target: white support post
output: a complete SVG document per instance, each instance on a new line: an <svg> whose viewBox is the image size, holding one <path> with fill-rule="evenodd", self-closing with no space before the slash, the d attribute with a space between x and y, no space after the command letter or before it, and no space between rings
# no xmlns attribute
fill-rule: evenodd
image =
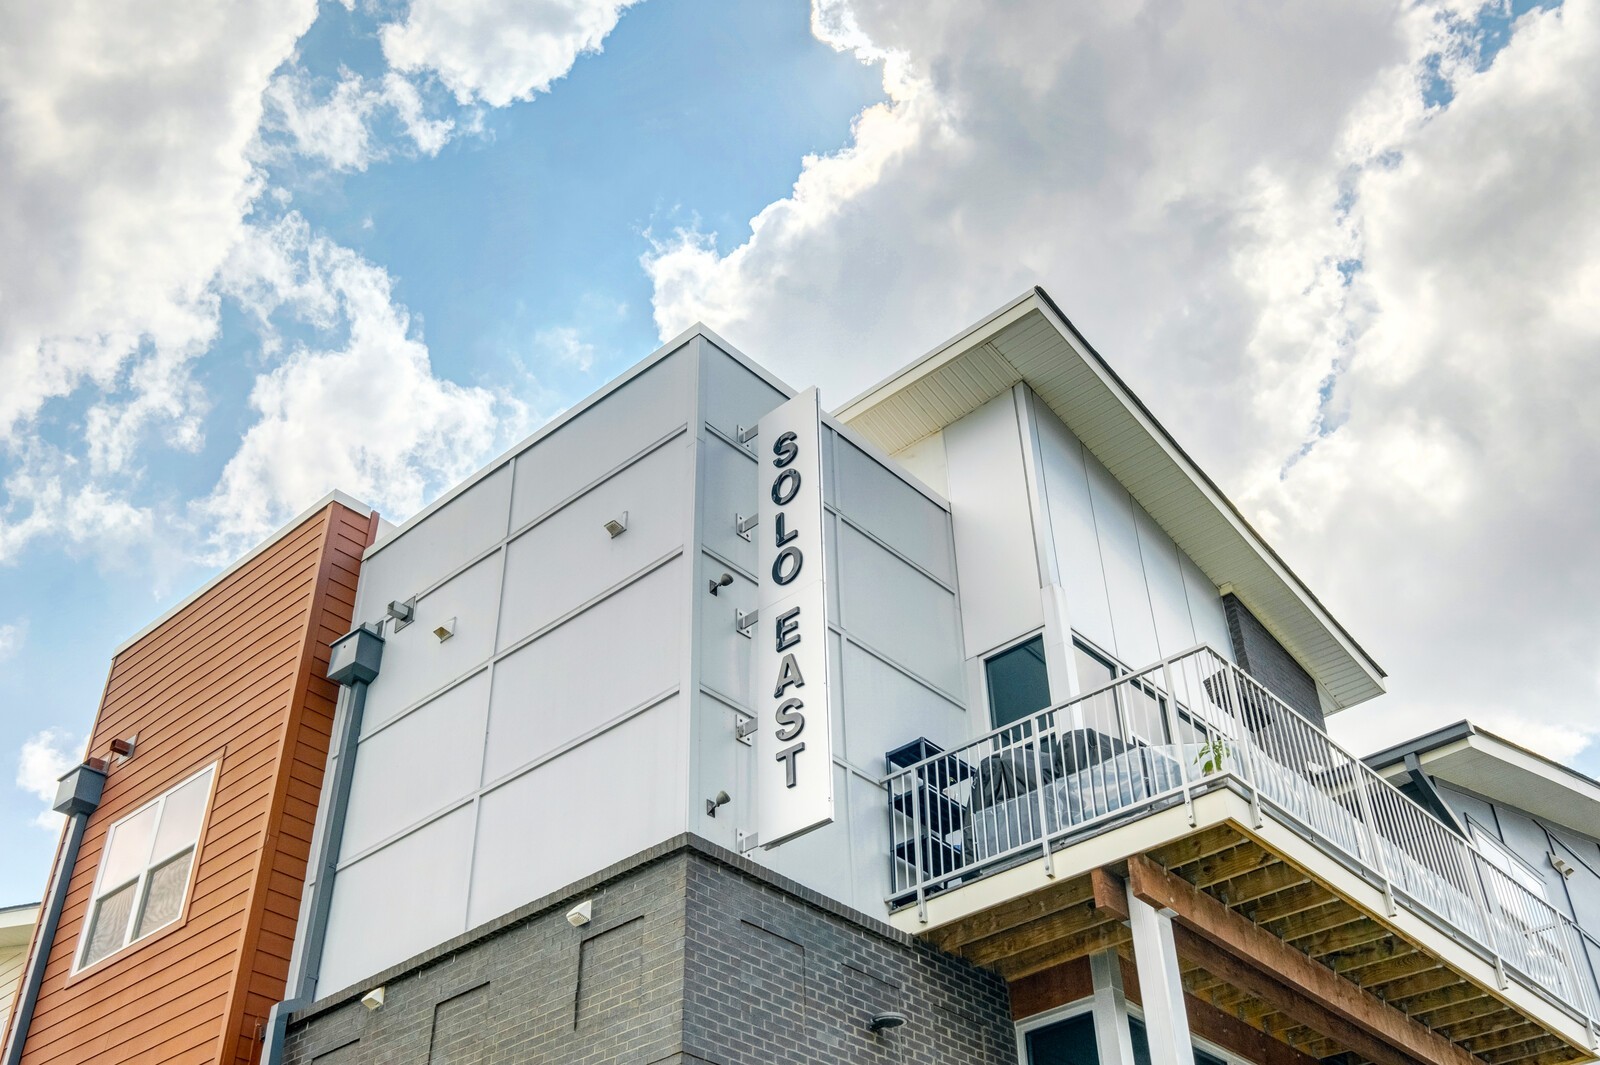
<svg viewBox="0 0 1600 1065"><path fill-rule="evenodd" d="M1139 980L1152 1065L1195 1065L1170 915L1160 912L1134 895L1130 886L1128 902L1134 958Z"/></svg>
<svg viewBox="0 0 1600 1065"><path fill-rule="evenodd" d="M1097 952L1090 956L1093 983L1092 1016L1100 1065L1133 1065L1134 1060L1124 991L1118 954L1113 950Z"/></svg>

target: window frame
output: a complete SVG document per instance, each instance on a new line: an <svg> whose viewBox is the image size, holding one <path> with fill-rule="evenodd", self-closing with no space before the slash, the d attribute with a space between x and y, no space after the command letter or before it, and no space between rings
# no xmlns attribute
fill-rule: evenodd
<svg viewBox="0 0 1600 1065"><path fill-rule="evenodd" d="M1050 687L1051 673L1045 641L1046 630L1041 627L1031 630L1026 634L993 647L978 657L978 668L985 721L987 725L986 733L1013 727L1055 706L1054 692ZM1036 640L1041 644L1040 660L1045 670L1046 689L1050 699L1044 706L1004 725L996 724L989 667L991 662Z"/></svg>
<svg viewBox="0 0 1600 1065"><path fill-rule="evenodd" d="M220 773L220 759L209 763L166 788L161 794L130 811L108 826L74 958L72 976L117 957L132 947L185 922L199 865L200 847L206 831ZM193 854L175 917L141 935L136 934L146 900L152 873L182 856L187 851ZM175 793L210 773L198 824L193 839L158 855L155 848L167 802ZM115 833L118 828L152 809L156 811L143 863L133 876L108 885L103 882ZM102 956L91 961L87 957L100 905L113 893L131 885L135 889L120 944Z"/></svg>
<svg viewBox="0 0 1600 1065"><path fill-rule="evenodd" d="M1505 857L1510 867L1501 869L1502 873L1514 882L1531 891L1536 884L1539 899L1554 907L1556 903L1550 898L1549 884L1544 875L1540 870L1517 853L1495 833L1468 812L1466 816L1471 841L1485 852L1493 852Z"/></svg>

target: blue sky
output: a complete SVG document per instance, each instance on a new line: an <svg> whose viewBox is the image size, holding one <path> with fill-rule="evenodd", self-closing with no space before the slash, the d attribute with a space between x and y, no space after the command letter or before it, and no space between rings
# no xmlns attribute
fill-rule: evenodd
<svg viewBox="0 0 1600 1065"><path fill-rule="evenodd" d="M1467 716L1592 773L1600 773L1600 558L1600 432L1588 412L1600 394L1593 278L1600 275L1600 125L1600 20L1595 1L1356 0L1336 6L1082 5L1023 0L998 18L981 4L888 0L569 0L539 6L510 0L167 0L153 9L108 3L91 27L66 5L20 6L0 46L0 247L29 249L0 263L0 760L0 904L38 896L55 838L40 792L81 749L116 645L332 486L402 519L483 461L700 318L795 384L818 383L832 406L1034 283L1042 284L1391 674L1391 695L1340 716L1339 735L1365 749Z"/></svg>

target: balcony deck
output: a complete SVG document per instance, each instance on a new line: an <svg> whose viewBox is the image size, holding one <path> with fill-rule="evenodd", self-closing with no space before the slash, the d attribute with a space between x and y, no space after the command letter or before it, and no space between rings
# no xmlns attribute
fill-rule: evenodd
<svg viewBox="0 0 1600 1065"><path fill-rule="evenodd" d="M893 923L1004 975L1018 990L1060 973L1062 966L1107 948L1130 952L1122 880L1139 881L1175 913L1178 951L1190 1007L1248 1026L1296 1056L1394 1065L1475 1059L1495 1065L1556 1065L1592 1059L1596 1044L1593 976L1580 966L1579 931L1545 903L1505 877L1461 839L1212 651L1196 649L958 749L930 754L889 777L896 846Z"/></svg>

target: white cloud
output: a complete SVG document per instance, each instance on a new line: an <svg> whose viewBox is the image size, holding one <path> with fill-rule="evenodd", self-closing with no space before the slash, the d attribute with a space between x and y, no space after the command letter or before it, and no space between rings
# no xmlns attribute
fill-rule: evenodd
<svg viewBox="0 0 1600 1065"><path fill-rule="evenodd" d="M593 345L584 339L575 327L563 326L540 330L534 337L535 343L539 348L559 362L585 373L591 369L595 353Z"/></svg>
<svg viewBox="0 0 1600 1065"><path fill-rule="evenodd" d="M792 194L759 213L747 241L725 254L694 229L660 242L646 259L664 338L699 317L797 383L821 382L833 406L1035 282L1045 286L1392 673L1394 694L1338 720L1363 745L1469 715L1570 756L1597 731L1600 561L1589 548L1600 534L1600 359L1594 294L1600 284L1600 131L1591 118L1600 87L1600 32L1593 0L1523 16L1508 47L1483 71L1472 22L1478 5L1363 2L1284 11L1199 4L1073 6L1037 0L1007 12L1027 33L995 33L981 7L949 0L817 0L812 26L821 39L883 67L888 102L863 111L845 150L805 160ZM1436 77L1455 91L1447 108L1427 103Z"/></svg>
<svg viewBox="0 0 1600 1065"><path fill-rule="evenodd" d="M260 419L249 428L212 494L193 507L215 562L229 559L333 487L348 491L394 518L404 518L468 473L524 425L525 410L514 400L485 388L462 386L433 376L428 350L405 308L393 303L388 272L311 230L302 217L292 213L272 225L250 229L223 271L223 288L261 318L270 337L272 316L290 316L343 339L334 347L296 346L269 372L257 378L249 400Z"/></svg>
<svg viewBox="0 0 1600 1065"><path fill-rule="evenodd" d="M28 627L26 621L0 624L0 663L14 656L25 640Z"/></svg>
<svg viewBox="0 0 1600 1065"><path fill-rule="evenodd" d="M54 831L60 828L61 816L49 808L55 801L59 778L78 762L81 744L66 731L59 729L46 729L31 736L24 743L19 754L15 782L18 787L40 799L47 805L34 819L39 827Z"/></svg>
<svg viewBox="0 0 1600 1065"><path fill-rule="evenodd" d="M413 0L403 21L386 25L380 33L384 55L393 69L402 73L434 72L462 105L481 102L495 108L531 99L569 71L579 54L598 51L631 0L543 0L537 4L504 0Z"/></svg>
<svg viewBox="0 0 1600 1065"><path fill-rule="evenodd" d="M274 77L264 96L269 106L266 129L287 134L289 149L298 156L321 161L334 171L364 171L370 164L390 158L390 145L372 129L377 116L392 114L401 129L423 155L436 155L450 139L455 127L454 120L429 118L425 101L414 84L391 71L375 83L345 68L324 99L318 99L319 81L298 67ZM281 157L283 153L263 148L269 158Z"/></svg>
<svg viewBox="0 0 1600 1065"><path fill-rule="evenodd" d="M66 0L60 3L12 5L0 46L0 245L13 250L0 263L0 443L8 439L52 397L65 395L87 382L103 388L124 384L142 399L142 408L111 420L125 439L156 420L177 419L180 440L193 432L184 422L188 394L180 364L206 350L216 330L216 302L206 289L260 183L245 154L260 121L262 89L315 15L315 0L210 3L124 2L105 4ZM102 457L112 466L126 446L121 440ZM122 376L131 363L139 367L127 381Z"/></svg>

